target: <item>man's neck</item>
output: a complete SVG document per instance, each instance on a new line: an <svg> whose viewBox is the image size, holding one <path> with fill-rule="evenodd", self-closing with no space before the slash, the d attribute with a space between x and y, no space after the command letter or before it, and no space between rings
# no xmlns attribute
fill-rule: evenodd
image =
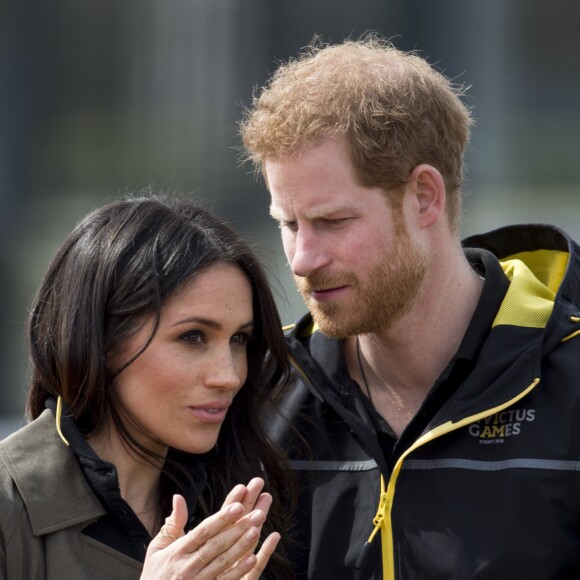
<svg viewBox="0 0 580 580"><path fill-rule="evenodd" d="M389 328L383 331L351 337L345 341L345 355L350 375L370 398L377 411L385 418L396 434L400 435L417 411L435 382L457 351L476 308L484 282L473 270L463 255L459 255L442 269L432 270L425 280L421 291L410 310Z"/></svg>

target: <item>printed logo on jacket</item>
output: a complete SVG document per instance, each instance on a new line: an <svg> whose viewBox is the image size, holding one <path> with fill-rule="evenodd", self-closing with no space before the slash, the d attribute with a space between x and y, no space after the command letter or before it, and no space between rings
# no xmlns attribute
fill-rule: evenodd
<svg viewBox="0 0 580 580"><path fill-rule="evenodd" d="M471 436L478 439L480 444L503 444L506 438L512 437L520 435L526 424L535 421L536 409L523 408L525 409L509 409L497 413L472 424L468 427L468 431Z"/></svg>

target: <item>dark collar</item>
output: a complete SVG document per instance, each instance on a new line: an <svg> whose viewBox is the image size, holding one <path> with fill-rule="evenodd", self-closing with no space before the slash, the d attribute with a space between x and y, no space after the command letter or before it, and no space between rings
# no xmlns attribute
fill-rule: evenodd
<svg viewBox="0 0 580 580"><path fill-rule="evenodd" d="M475 361L478 357L482 346L490 331L495 318L509 286L509 281L496 257L486 250L470 249L463 249L471 266L478 274L484 278L484 283L478 303L454 359L459 359Z"/></svg>
<svg viewBox="0 0 580 580"><path fill-rule="evenodd" d="M67 406L63 403L63 407L60 425L62 433L70 446L70 450L77 456L80 466L89 485L108 511L113 513L117 510L121 498L116 467L111 462L101 459L87 442L78 427ZM171 448L168 453L166 463L169 469L173 468L174 490L184 496L187 505L190 523L193 523L197 509L198 499L206 484L207 478L205 467L205 461L212 453L197 456L175 450ZM53 397L49 397L46 402L46 406L56 415L56 401ZM166 476L162 474L164 481Z"/></svg>

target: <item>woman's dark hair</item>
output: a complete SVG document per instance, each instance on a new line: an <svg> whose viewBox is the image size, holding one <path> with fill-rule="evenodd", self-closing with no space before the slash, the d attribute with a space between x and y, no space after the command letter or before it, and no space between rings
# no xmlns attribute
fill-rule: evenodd
<svg viewBox="0 0 580 580"><path fill-rule="evenodd" d="M283 531L288 528L281 507L286 502L288 474L283 456L265 434L260 420L278 389L283 388L289 375L286 348L279 317L266 275L254 254L233 230L197 203L172 196L128 197L111 203L87 215L67 237L52 261L34 300L28 322L28 333L32 372L27 408L28 414L33 420L44 411L46 398L60 396L85 437L99 433L109 416L129 447L152 462L160 461L135 441L127 428L128 415L120 406L110 385L113 378L146 349L155 332L137 354L120 369L108 369L108 354L135 333L145 316L154 315L156 330L163 302L212 265L221 264L235 265L242 270L253 288L254 335L248 346L248 374L246 382L235 398L223 424L208 472L209 482L200 506L204 516L216 511L231 488L263 473L274 502L263 533L273 529ZM284 558L273 555L266 576L274 578L293 577Z"/></svg>

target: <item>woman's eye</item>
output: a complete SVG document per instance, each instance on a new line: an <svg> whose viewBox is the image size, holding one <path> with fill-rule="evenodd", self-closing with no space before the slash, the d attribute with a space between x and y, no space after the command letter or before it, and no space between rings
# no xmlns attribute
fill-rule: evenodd
<svg viewBox="0 0 580 580"><path fill-rule="evenodd" d="M240 332L232 336L231 341L231 343L244 345L248 343L251 337L252 336L248 333L244 332Z"/></svg>
<svg viewBox="0 0 580 580"><path fill-rule="evenodd" d="M182 334L180 338L184 341L193 344L200 344L205 342L205 335L201 331L195 330L190 331L185 332L187 333Z"/></svg>

